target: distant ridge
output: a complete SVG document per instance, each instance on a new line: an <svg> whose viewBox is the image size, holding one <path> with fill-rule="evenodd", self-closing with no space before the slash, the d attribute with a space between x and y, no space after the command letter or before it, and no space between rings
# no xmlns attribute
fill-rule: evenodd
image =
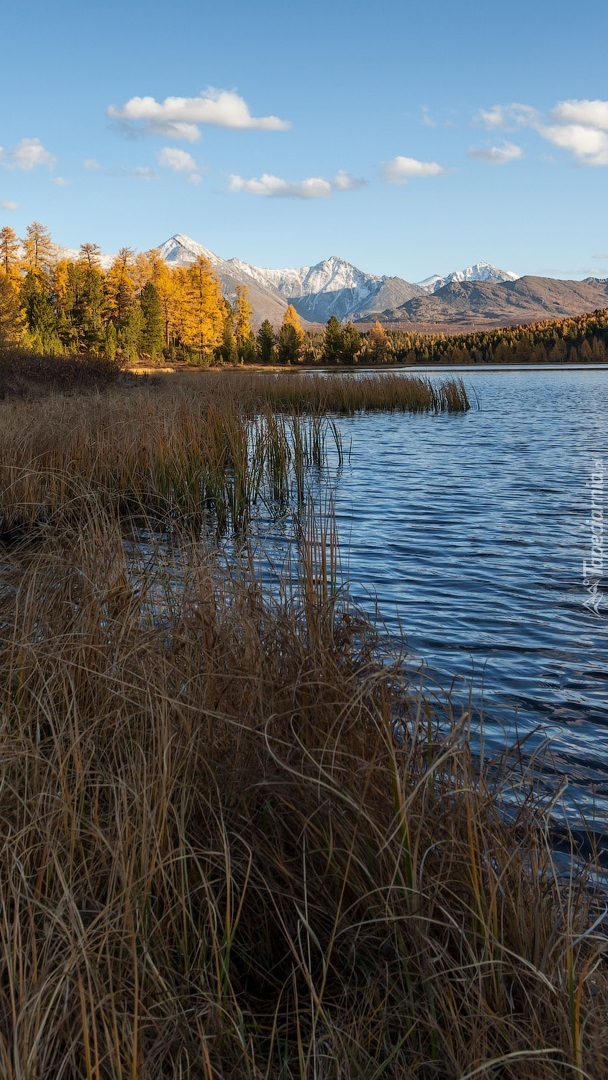
<svg viewBox="0 0 608 1080"><path fill-rule="evenodd" d="M508 281L516 281L520 276L511 271L499 269L486 262L481 261L464 269L455 271L443 277L439 275L433 275L418 283L421 288L428 292L433 293L453 282L476 281L483 281L497 283Z"/></svg>
<svg viewBox="0 0 608 1080"><path fill-rule="evenodd" d="M587 279L583 281L570 281L530 276L524 276L513 281L493 282L454 281L423 297L417 297L395 309L388 309L379 316L381 322L404 328L421 326L448 331L492 328L579 315L608 307L608 281L601 279Z"/></svg>

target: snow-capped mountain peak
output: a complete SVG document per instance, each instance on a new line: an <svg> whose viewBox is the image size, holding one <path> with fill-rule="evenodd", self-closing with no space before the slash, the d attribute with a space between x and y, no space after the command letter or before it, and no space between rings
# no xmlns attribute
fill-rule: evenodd
<svg viewBox="0 0 608 1080"><path fill-rule="evenodd" d="M383 279L375 275L367 274L335 255L312 266L274 269L252 266L233 259L231 263L247 273L259 284L276 289L283 299L294 304L303 317L313 322L325 322L332 314L343 320L353 311L358 310L382 285Z"/></svg>
<svg viewBox="0 0 608 1080"><path fill-rule="evenodd" d="M225 261L210 250L184 234L175 234L161 245L158 250L163 260L171 266L187 266L193 263L202 255L214 266L221 264Z"/></svg>
<svg viewBox="0 0 608 1080"><path fill-rule="evenodd" d="M502 270L484 261L480 261L471 266L453 272L443 277L435 274L419 282L419 286L427 292L434 293L446 285L454 282L475 281L498 283L518 280L519 275L509 270Z"/></svg>
<svg viewBox="0 0 608 1080"><path fill-rule="evenodd" d="M249 270L277 288L285 298L292 299L315 293L326 292L337 292L343 289L364 289L367 295L370 289L371 284L382 280L374 275L367 274L336 256L331 257L314 265L297 268L272 269L249 266Z"/></svg>

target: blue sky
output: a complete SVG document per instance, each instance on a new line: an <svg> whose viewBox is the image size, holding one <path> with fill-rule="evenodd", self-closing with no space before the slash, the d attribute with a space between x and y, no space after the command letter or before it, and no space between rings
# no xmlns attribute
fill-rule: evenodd
<svg viewBox="0 0 608 1080"><path fill-rule="evenodd" d="M608 80L605 57L608 17L605 0L583 4L512 0L511 4L389 1L370 4L312 0L303 5L193 2L32 0L4 6L0 123L0 221L21 233L33 218L47 224L56 242L73 247L92 240L111 253L123 245L145 250L182 231L222 255L268 266L306 265L335 253L367 270L417 280L483 259L517 272L565 276L608 275Z"/></svg>

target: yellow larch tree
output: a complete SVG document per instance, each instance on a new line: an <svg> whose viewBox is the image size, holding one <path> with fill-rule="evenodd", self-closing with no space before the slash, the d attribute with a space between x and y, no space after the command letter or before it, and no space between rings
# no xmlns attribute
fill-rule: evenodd
<svg viewBox="0 0 608 1080"><path fill-rule="evenodd" d="M301 356L305 335L297 312L293 305L288 305L278 336L278 346L279 362L288 365L298 362Z"/></svg>
<svg viewBox="0 0 608 1080"><path fill-rule="evenodd" d="M106 304L109 312L115 321L117 327L124 326L127 322L129 311L134 299L136 286L135 281L134 254L132 249L125 247L120 249L105 277Z"/></svg>
<svg viewBox="0 0 608 1080"><path fill-rule="evenodd" d="M18 281L0 265L0 347L7 347L20 344L23 338L25 326L24 312L21 305Z"/></svg>
<svg viewBox="0 0 608 1080"><path fill-rule="evenodd" d="M14 280L18 279L19 275L21 258L21 247L19 239L13 229L9 226L4 226L0 231L0 265L7 276Z"/></svg>
<svg viewBox="0 0 608 1080"><path fill-rule="evenodd" d="M39 222L35 221L27 226L24 247L23 265L26 272L32 273L37 277L41 278L49 275L52 264L55 260L54 253L54 247L49 230Z"/></svg>
<svg viewBox="0 0 608 1080"><path fill-rule="evenodd" d="M203 360L208 351L216 348L222 340L226 315L226 304L222 295L219 281L214 274L210 263L204 256L200 256L193 264L185 269L179 268L174 271L180 322L179 331L182 344L187 347L196 350Z"/></svg>

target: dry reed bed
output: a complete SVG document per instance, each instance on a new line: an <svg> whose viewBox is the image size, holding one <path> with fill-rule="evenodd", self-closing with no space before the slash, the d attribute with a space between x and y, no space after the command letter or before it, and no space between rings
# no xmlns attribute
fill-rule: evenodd
<svg viewBox="0 0 608 1080"><path fill-rule="evenodd" d="M255 374L226 371L219 376L211 374L203 376L211 381L215 380L219 393L225 393L228 386L241 399L260 406L270 405L275 410L353 415L359 412L388 411L443 413L467 412L471 406L463 379L451 378L434 381L427 378L388 372L377 375L359 375L336 373L324 375L301 372L290 374Z"/></svg>
<svg viewBox="0 0 608 1080"><path fill-rule="evenodd" d="M301 591L265 597L253 571L230 578L203 549L181 550L183 572L158 620L153 610L162 552L142 578L125 559L119 515L97 509L82 516L78 530L58 521L35 553L17 550L0 599L0 1074L8 1080L59 1078L228 1078L322 1080L494 1077L515 1080L608 1076L608 985L605 948L584 884L558 882L544 830L528 802L511 825L500 814L501 781L473 769L464 716L441 735L428 712L406 695L399 659L380 655L372 627L355 612L339 609L321 575L333 564L332 537L311 519L301 538ZM404 723L404 739L395 739L395 719Z"/></svg>
<svg viewBox="0 0 608 1080"><path fill-rule="evenodd" d="M163 380L159 386L122 387L101 392L9 401L0 404L0 535L26 529L87 495L120 497L126 512L142 508L163 518L199 525L207 514L219 529L245 529L254 506L260 501L304 500L307 469L324 464L330 442L341 459L341 440L335 424L326 414L397 408L412 411L460 411L469 407L465 389L458 380L439 384L387 375L375 378L263 376L229 372Z"/></svg>
<svg viewBox="0 0 608 1080"><path fill-rule="evenodd" d="M144 511L168 523L200 527L207 518L221 531L228 527L243 530L255 505L260 501L304 500L307 469L324 466L329 439L341 460L341 439L333 421L318 415L307 417L276 415L267 408L252 416L227 393L219 400L216 386L213 393L190 394L183 389L143 388L75 396L51 396L42 401L4 403L0 415L0 535L22 531L72 505L75 513L85 498L94 498L98 504L119 499L124 513Z"/></svg>

